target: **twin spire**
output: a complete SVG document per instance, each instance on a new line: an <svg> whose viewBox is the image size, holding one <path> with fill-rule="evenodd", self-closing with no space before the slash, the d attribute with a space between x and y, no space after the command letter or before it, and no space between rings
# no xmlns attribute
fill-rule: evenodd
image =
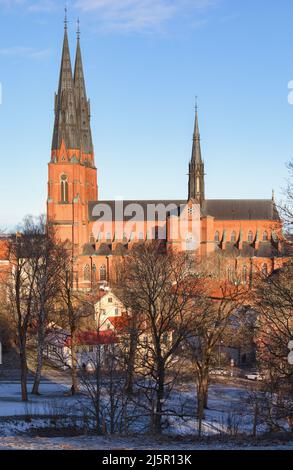
<svg viewBox="0 0 293 470"><path fill-rule="evenodd" d="M198 110L196 105L195 121L194 128L193 140L192 153L191 159L189 165L189 175L188 196L188 200L193 200L199 204L202 209L205 197L204 178L204 165L201 154L201 148L199 128L198 117Z"/></svg>
<svg viewBox="0 0 293 470"><path fill-rule="evenodd" d="M84 154L93 154L93 149L90 121L90 103L87 99L80 44L80 31L78 22L77 41L77 47L74 72L73 78L67 30L67 14L65 18L64 36L58 92L55 96L55 120L52 145L52 150L59 150L63 140L67 149L78 150Z"/></svg>

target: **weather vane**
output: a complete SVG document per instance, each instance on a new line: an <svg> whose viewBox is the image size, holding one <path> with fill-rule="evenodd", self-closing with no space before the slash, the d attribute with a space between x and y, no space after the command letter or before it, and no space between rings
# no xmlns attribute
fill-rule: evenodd
<svg viewBox="0 0 293 470"><path fill-rule="evenodd" d="M80 21L78 17L77 22L77 39L80 39Z"/></svg>
<svg viewBox="0 0 293 470"><path fill-rule="evenodd" d="M64 7L65 15L64 21L65 29L66 31L67 29L68 22L67 13L68 10L67 9L67 4L65 4L65 9Z"/></svg>

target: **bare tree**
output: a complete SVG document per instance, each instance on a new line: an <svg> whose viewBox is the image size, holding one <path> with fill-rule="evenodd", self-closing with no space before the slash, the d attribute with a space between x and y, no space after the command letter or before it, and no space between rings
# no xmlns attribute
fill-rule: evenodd
<svg viewBox="0 0 293 470"><path fill-rule="evenodd" d="M190 274L192 262L190 257L185 254L179 254L164 251L160 243L156 242L140 243L135 246L125 260L122 267L123 275L119 276L123 281L120 297L125 306L136 315L134 341L134 350L139 350L137 370L144 379L139 382L144 388L146 396L151 397L151 409L153 417L153 431L159 434L162 432L162 424L165 402L171 378L166 375L174 367L173 358L185 337L191 315L193 302L190 293L191 278Z"/></svg>
<svg viewBox="0 0 293 470"><path fill-rule="evenodd" d="M23 401L27 401L28 397L27 390L27 348L28 330L32 323L33 317L35 310L35 283L40 261L40 252L39 248L43 233L41 227L35 223L31 217L26 218L21 232L11 236L8 243L9 257L11 264L11 273L7 281L6 287L7 291L7 308L16 324L17 328L17 339L20 357L21 377L21 393Z"/></svg>
<svg viewBox="0 0 293 470"><path fill-rule="evenodd" d="M293 429L293 404L292 400L293 386L293 370L288 361L288 343L293 337L293 267L292 263L288 263L267 277L259 273L258 280L255 291L255 307L258 314L257 333L256 337L257 347L257 360L264 379L262 382L263 400L262 412L263 418L272 430L282 427L281 422L286 420L291 430Z"/></svg>
<svg viewBox="0 0 293 470"><path fill-rule="evenodd" d="M293 159L288 164L288 168L289 176L287 180L287 185L283 192L285 196L285 200L282 205L281 203L278 207L281 216L284 222L285 227L290 234L292 233L293 221Z"/></svg>
<svg viewBox="0 0 293 470"><path fill-rule="evenodd" d="M59 304L58 308L59 312L59 321L64 327L69 329L70 337L71 363L71 371L72 383L71 390L73 395L79 390L78 382L78 370L77 353L78 333L82 330L84 323L88 320L93 320L94 316L94 304L93 297L89 294L78 289L74 286L73 277L73 269L72 260L69 254L71 250L68 250L68 256L64 258L60 275L60 287Z"/></svg>
<svg viewBox="0 0 293 470"><path fill-rule="evenodd" d="M40 231L43 232L43 238L40 242L39 247L39 265L36 271L34 291L36 313L35 311L37 334L37 363L32 391L33 394L39 394L39 388L43 363L43 358L45 343L46 329L49 319L50 312L54 310L57 296L60 291L61 287L62 270L64 261L68 257L64 243L58 241L52 228L47 227L44 217L40 217L39 221ZM32 260L28 260L28 264L35 262Z"/></svg>
<svg viewBox="0 0 293 470"><path fill-rule="evenodd" d="M203 277L201 281L205 286L195 298L196 305L193 317L189 329L188 349L195 374L197 387L198 430L200 436L202 429L202 420L204 416L204 410L208 405L209 372L215 357L217 347L221 342L225 343L231 334L237 313L242 308L244 300L246 296L246 289L241 286L232 285L226 281L218 281ZM235 323L234 328L238 327Z"/></svg>

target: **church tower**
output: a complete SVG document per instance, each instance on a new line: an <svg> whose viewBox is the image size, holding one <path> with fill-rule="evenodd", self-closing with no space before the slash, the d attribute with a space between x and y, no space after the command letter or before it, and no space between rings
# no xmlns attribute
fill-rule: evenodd
<svg viewBox="0 0 293 470"><path fill-rule="evenodd" d="M197 203L202 207L205 198L204 169L204 164L202 160L201 151L200 137L198 119L198 111L196 106L195 121L193 139L192 156L189 165L189 175L188 196L188 200L193 200Z"/></svg>
<svg viewBox="0 0 293 470"><path fill-rule="evenodd" d="M72 244L74 257L78 256L80 249L89 239L88 202L97 200L98 196L97 183L97 171L95 166L90 121L90 104L87 99L80 44L80 33L78 27L77 40L77 46L74 78L72 71L67 29L67 18L65 18L65 25L63 47L58 92L55 96L55 115L50 164L49 162L47 213L49 223L55 226L61 240L69 240Z"/></svg>

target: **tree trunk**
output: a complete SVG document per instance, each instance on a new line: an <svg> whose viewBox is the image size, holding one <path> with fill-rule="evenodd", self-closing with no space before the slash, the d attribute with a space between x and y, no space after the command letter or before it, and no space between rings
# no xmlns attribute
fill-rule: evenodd
<svg viewBox="0 0 293 470"><path fill-rule="evenodd" d="M204 410L207 409L208 401L208 391L209 381L208 368L203 368L198 375L197 394L197 403L198 425L198 435L201 436L202 432L202 422L205 416Z"/></svg>
<svg viewBox="0 0 293 470"><path fill-rule="evenodd" d="M136 329L132 331L131 330L130 339L130 345L129 350L127 367L126 376L125 387L125 391L128 395L132 395L133 393L133 389L134 373L136 356L137 346L137 331Z"/></svg>
<svg viewBox="0 0 293 470"><path fill-rule="evenodd" d="M96 423L96 430L98 434L98 435L102 434L101 423L100 403L101 399L101 346L99 345L97 346L96 363L96 394L95 401Z"/></svg>
<svg viewBox="0 0 293 470"><path fill-rule="evenodd" d="M156 399L155 416L154 422L155 432L157 434L161 434L162 432L162 422L163 404L165 388L165 370L163 361L160 359L158 362L158 366L157 387Z"/></svg>
<svg viewBox="0 0 293 470"><path fill-rule="evenodd" d="M28 401L27 384L27 366L26 349L26 345L22 343L20 345L20 356L21 376L21 393L22 401Z"/></svg>
<svg viewBox="0 0 293 470"><path fill-rule="evenodd" d="M258 405L259 404L255 403L254 408L253 425L253 437L256 438L257 432L258 415Z"/></svg>
<svg viewBox="0 0 293 470"><path fill-rule="evenodd" d="M37 355L37 366L36 368L34 382L32 390L32 394L37 395L39 395L39 389L43 364L44 343L45 337L45 329L43 321L41 321L43 320L39 321L38 334Z"/></svg>
<svg viewBox="0 0 293 470"><path fill-rule="evenodd" d="M76 348L74 336L72 336L71 352L72 360L72 367L71 371L72 381L71 391L72 395L75 395L78 391L78 385L77 366L77 361Z"/></svg>

